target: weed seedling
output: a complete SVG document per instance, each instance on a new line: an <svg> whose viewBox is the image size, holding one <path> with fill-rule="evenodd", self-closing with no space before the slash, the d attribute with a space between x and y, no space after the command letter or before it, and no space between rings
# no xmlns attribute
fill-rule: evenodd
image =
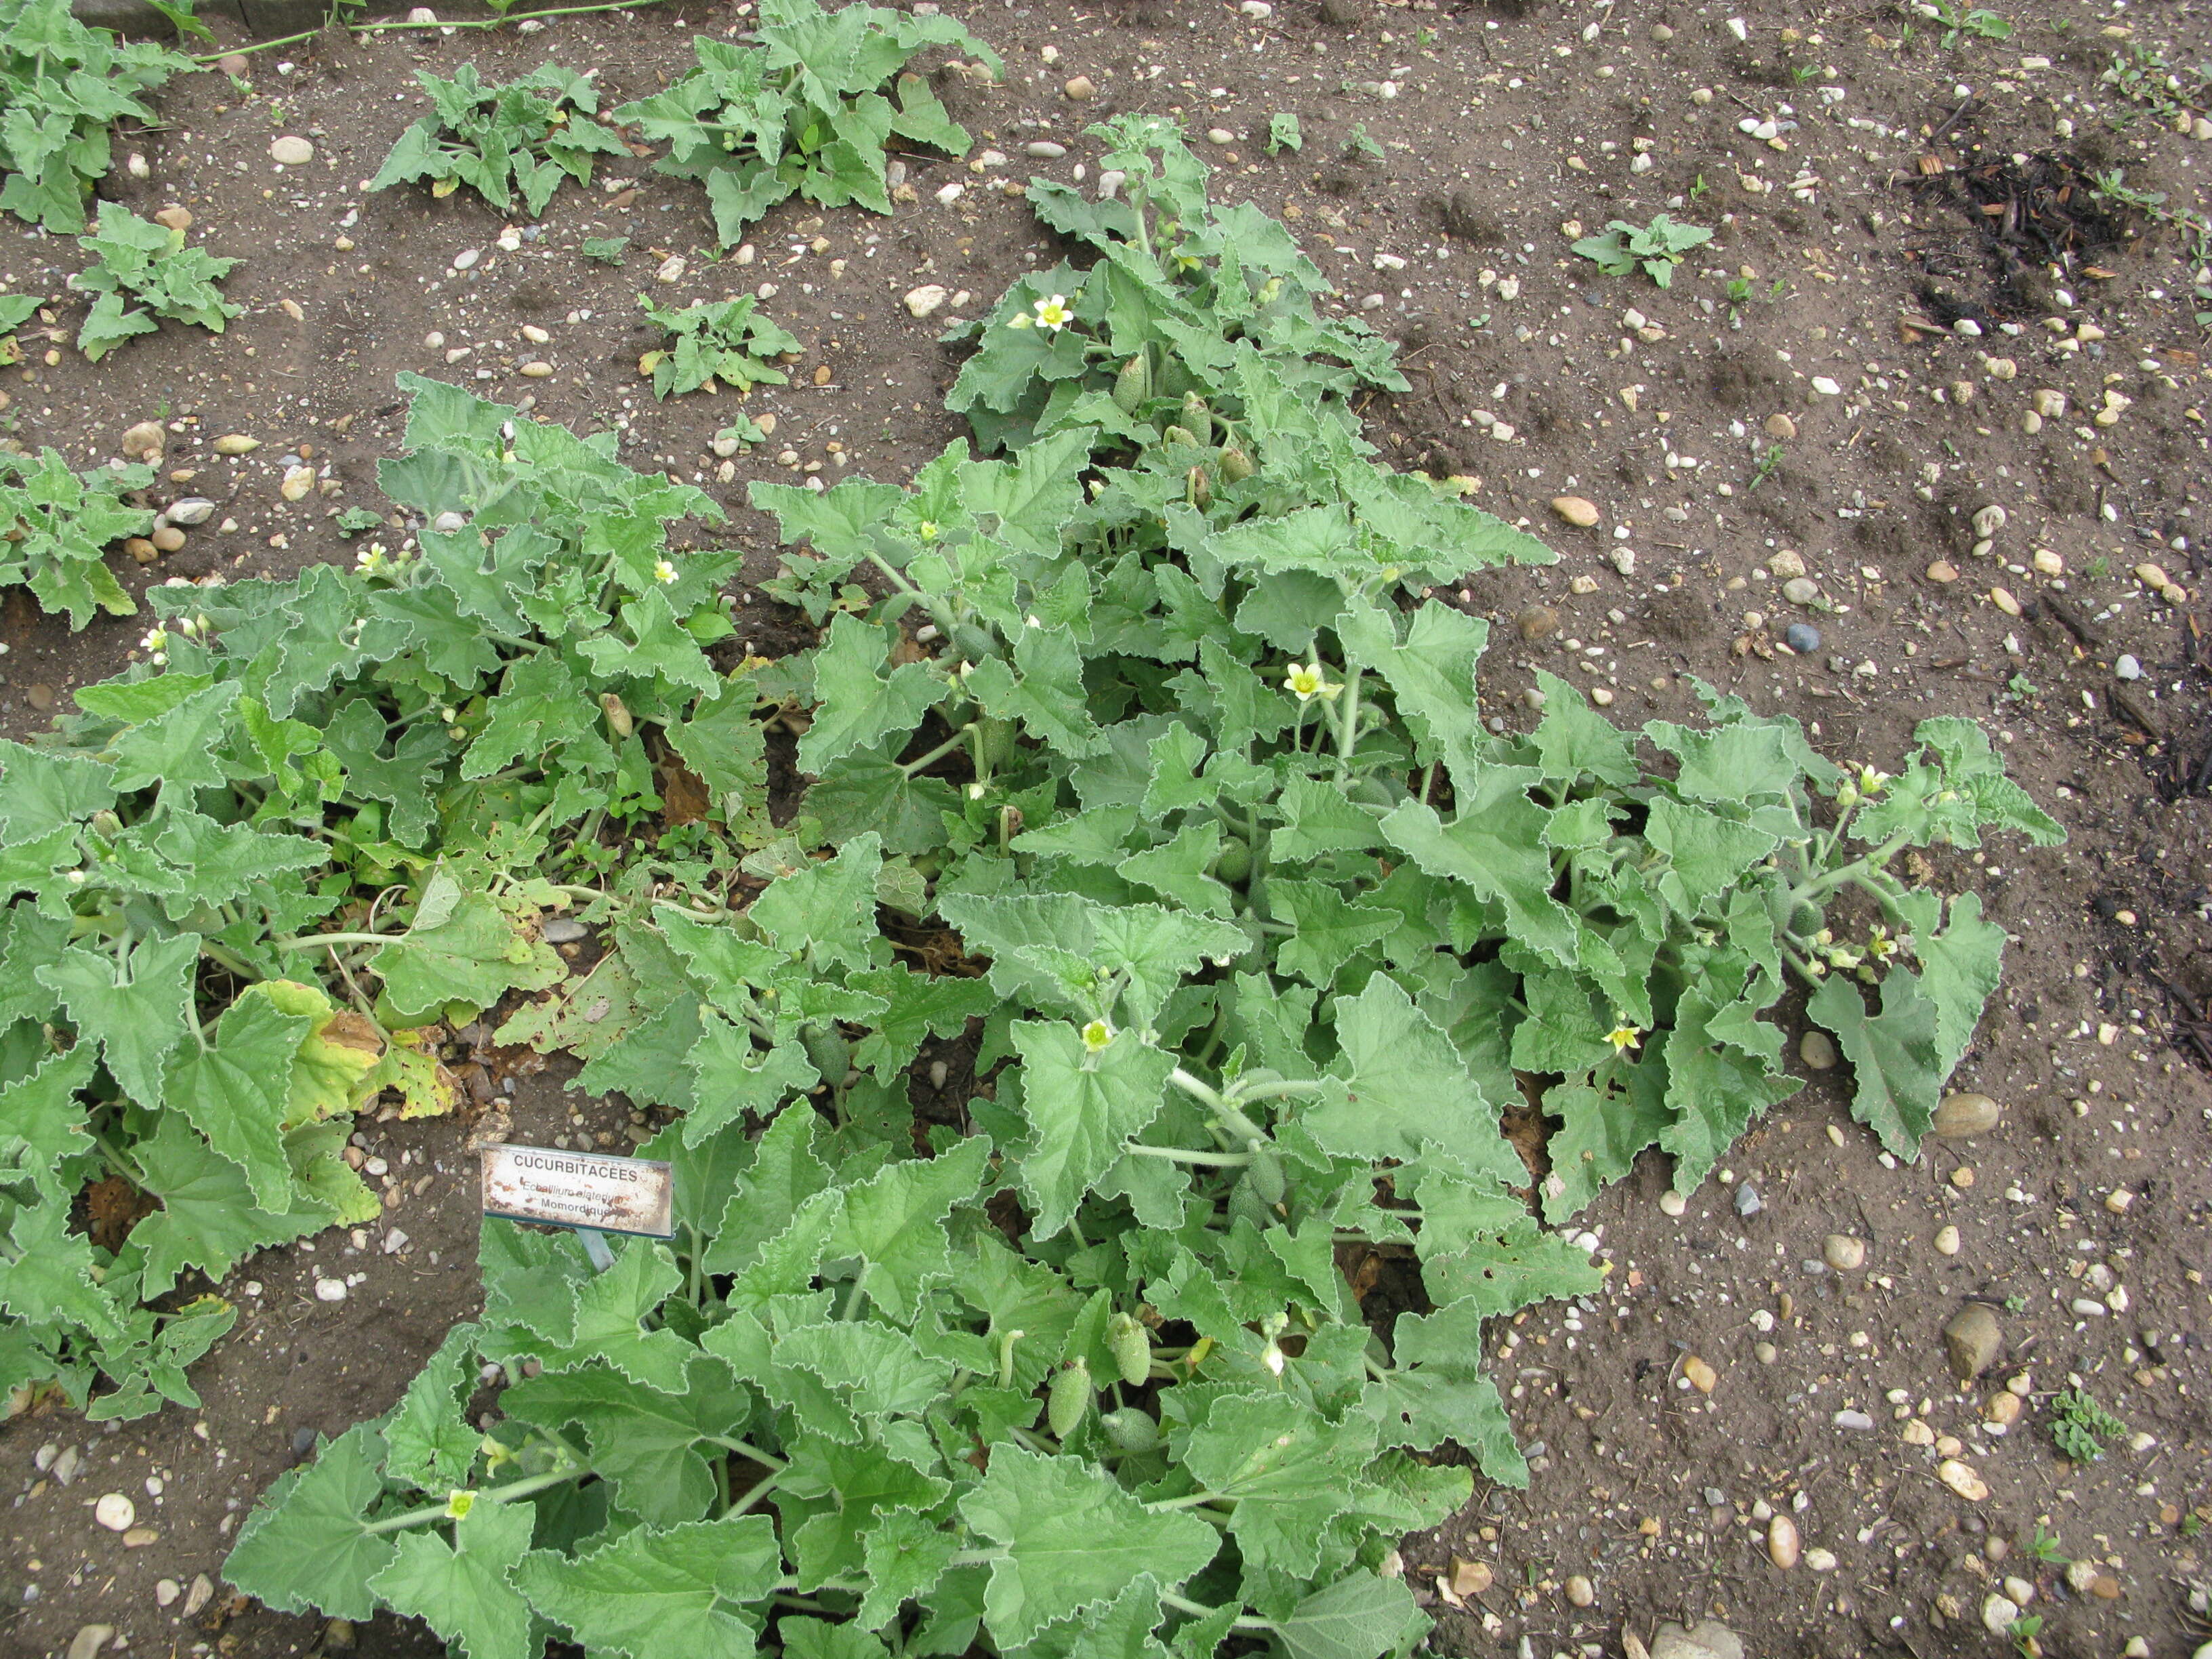
<svg viewBox="0 0 2212 1659"><path fill-rule="evenodd" d="M434 197L444 198L465 183L504 214L518 192L531 216L541 215L564 178L588 185L595 154L628 157L628 149L613 131L590 118L598 111L598 94L588 73L578 73L549 64L527 76L500 86L484 86L473 63L464 63L450 80L421 70L416 78L431 99L432 111L404 131L368 186L377 191L403 182L428 179Z"/></svg>
<svg viewBox="0 0 2212 1659"><path fill-rule="evenodd" d="M216 286L239 261L185 246L185 232L143 219L116 202L102 202L95 230L78 239L80 247L94 256L94 264L70 279L73 288L98 295L80 331L76 345L94 362L131 337L155 331L161 317L192 324L218 333L244 308L224 300Z"/></svg>
<svg viewBox="0 0 2212 1659"><path fill-rule="evenodd" d="M757 300L750 295L729 301L694 305L678 312L664 308L641 293L639 301L650 321L675 337L668 347L643 354L639 370L652 378L658 398L712 387L717 380L744 393L757 384L787 384L788 376L769 364L781 354L800 350L801 342L774 323L756 314Z"/></svg>
<svg viewBox="0 0 2212 1659"><path fill-rule="evenodd" d="M2105 1408L2087 1389L2072 1389L2062 1391L2053 1400L2050 1431L2059 1451L2074 1462L2089 1462L2102 1456L2104 1439L2126 1433L2126 1425Z"/></svg>
<svg viewBox="0 0 2212 1659"><path fill-rule="evenodd" d="M2060 1551L2058 1537L2039 1522L2033 1539L2026 1547L2027 1552L2037 1560L2047 1565L2064 1568L2071 1560Z"/></svg>
<svg viewBox="0 0 2212 1659"><path fill-rule="evenodd" d="M1279 155L1285 148L1295 152L1302 150L1304 140L1298 116L1292 112L1279 112L1271 116L1266 148L1270 155Z"/></svg>
<svg viewBox="0 0 2212 1659"><path fill-rule="evenodd" d="M1676 267L1688 252L1711 240L1714 232L1705 228L1674 222L1661 212L1644 228L1614 219L1602 233L1574 242L1571 251L1595 262L1607 276L1626 276L1640 267L1660 289L1670 289Z"/></svg>

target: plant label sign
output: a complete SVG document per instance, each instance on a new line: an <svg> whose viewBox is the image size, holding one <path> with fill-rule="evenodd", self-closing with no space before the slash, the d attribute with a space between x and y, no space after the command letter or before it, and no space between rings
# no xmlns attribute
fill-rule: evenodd
<svg viewBox="0 0 2212 1659"><path fill-rule="evenodd" d="M516 1221L590 1231L665 1238L672 1237L672 1180L669 1163L539 1147L498 1145L480 1151L483 1213Z"/></svg>

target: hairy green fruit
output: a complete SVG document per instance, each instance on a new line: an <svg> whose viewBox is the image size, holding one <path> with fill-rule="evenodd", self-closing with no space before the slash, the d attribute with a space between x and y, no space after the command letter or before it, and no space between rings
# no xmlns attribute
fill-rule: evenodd
<svg viewBox="0 0 2212 1659"><path fill-rule="evenodd" d="M1115 377L1111 395L1115 406L1125 415L1133 415L1152 395L1152 377L1148 353L1139 353L1123 365Z"/></svg>
<svg viewBox="0 0 2212 1659"><path fill-rule="evenodd" d="M1065 1440L1080 1425L1091 1408L1095 1391L1086 1361L1079 1358L1054 1376L1048 1395L1047 1423L1054 1437Z"/></svg>
<svg viewBox="0 0 2212 1659"><path fill-rule="evenodd" d="M1242 885L1249 876L1253 862L1250 845L1242 838L1232 836L1224 840L1214 862L1213 873L1219 879L1233 886Z"/></svg>
<svg viewBox="0 0 2212 1659"><path fill-rule="evenodd" d="M1133 1388L1148 1381L1152 1363L1151 1338L1143 1324L1125 1312L1117 1312L1109 1322L1108 1339L1121 1382Z"/></svg>
<svg viewBox="0 0 2212 1659"><path fill-rule="evenodd" d="M1121 1452L1139 1455L1152 1451L1161 1443L1158 1422L1153 1417L1137 1407L1127 1407L1101 1414L1100 1424L1109 1440Z"/></svg>

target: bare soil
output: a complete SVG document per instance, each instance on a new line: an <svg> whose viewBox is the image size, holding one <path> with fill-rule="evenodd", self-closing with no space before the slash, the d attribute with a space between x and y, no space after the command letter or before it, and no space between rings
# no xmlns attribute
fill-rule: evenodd
<svg viewBox="0 0 2212 1659"><path fill-rule="evenodd" d="M489 81L555 60L597 71L611 105L681 74L693 32L742 29L744 8L677 6L506 32L323 36L253 58L251 92L210 74L161 94L166 128L119 139L150 165L105 187L142 212L183 204L249 311L218 339L170 325L94 368L69 349L82 303L57 306L54 352L7 384L9 433L94 465L140 419L169 422L165 490L215 496L217 519L133 581L276 574L350 556L330 515L380 501L374 463L397 449L406 368L520 399L572 426L621 425L625 459L702 482L728 506L754 581L774 568L771 527L743 505L748 478L853 471L899 480L958 432L939 403L958 361L900 296L936 281L964 315L1054 247L1002 182L1097 167L1085 119L1139 107L1222 131L1217 186L1286 219L1352 305L1403 342L1412 392L1368 404L1369 433L1398 465L1480 480L1473 499L1548 538L1558 567L1484 574L1461 599L1496 623L1486 699L1510 724L1537 665L1602 689L1622 720L1691 716L1692 676L1804 720L1834 758L1887 764L1930 714L1979 717L2070 844L1936 856L1939 884L1978 887L2019 943L1958 1082L2005 1103L1998 1132L1895 1165L1847 1118L1833 1072L1770 1115L1676 1218L1655 1158L1589 1214L1613 1269L1604 1296L1495 1329L1495 1364L1538 1473L1528 1494L1492 1490L1401 1553L1447 1653L1616 1654L1662 1619L1723 1618L1758 1656L2002 1653L1980 1606L2010 1575L2031 1581L2049 1654L2188 1653L2183 1581L2209 1576L2197 1528L2212 1515L2208 1206L2212 1206L2212 760L2198 508L2209 481L2190 250L2153 220L2098 199L2096 174L2201 211L2211 150L2098 84L2114 52L2163 43L2177 64L2208 52L2203 8L1993 0L2013 33L1994 42L1875 5L1281 1L1259 19L1224 4L1122 0L1093 8L951 4L1008 60L1002 88L939 81L995 163L909 158L914 197L890 219L786 204L757 228L750 264L714 260L701 193L636 161L561 193L518 252L474 196L358 191L422 102L412 74L477 60ZM0 1425L0 1655L58 1654L91 1622L136 1654L435 1653L419 1627L332 1628L214 1597L188 1620L155 1588L211 1577L253 1496L313 1442L385 1407L476 1297L471 1122L363 1121L360 1143L393 1182L386 1223L253 1259L225 1286L242 1319L194 1375L205 1404L105 1432L52 1410ZM773 441L722 467L707 445L738 408L727 396L655 403L637 374L640 289L676 303L753 289L808 348L792 380L743 406L778 417ZM19 734L129 658L143 625L115 619L70 637L14 593L0 611L0 728ZM1664 292L1570 254L1574 236L1662 210L1716 229ZM630 1115L488 1054L517 1139L626 1134ZM2129 1425L2098 1462L2065 1462L2047 1433L2053 1394L2077 1379ZM0 289L62 295L76 250L12 222L0 231ZM1965 1388L1948 1369L1940 1328L1972 1299L1997 1314L2002 1354ZM129 1492L156 1539L130 1549L88 1514L105 1491ZM1768 1561L1760 1504L1793 1516L1805 1558L1787 1572ZM289 505L276 492L287 454L326 468L331 491ZM786 613L754 599L740 611L764 649L805 642ZM1864 1267L1838 1273L1820 1260L1831 1232L1864 1242ZM317 159L289 171L267 159L276 135L309 137ZM66 1487L33 1466L46 1444L84 1449ZM622 270L580 258L583 236L630 236ZM315 1300L312 1280L337 1266L362 1277L337 1304ZM1274 113L1299 115L1304 149L1266 153ZM1598 525L1571 529L1547 505L1567 493L1596 504ZM1970 1501L1937 1479L1948 1454L1990 1489ZM2027 1405L2008 1431L1986 1415L2015 1376ZM1480 1595L1451 1590L1455 1557L1492 1569ZM2028 1553L2040 1527L2087 1583ZM1806 609L1779 591L1800 564L1822 596ZM2134 574L2153 561L2187 597L2161 599ZM1973 515L1994 504L2006 520L1978 555ZM252 456L219 459L215 437L258 436ZM1802 654L1780 643L1798 620L1823 636ZM2067 409L2022 429L2042 392Z"/></svg>

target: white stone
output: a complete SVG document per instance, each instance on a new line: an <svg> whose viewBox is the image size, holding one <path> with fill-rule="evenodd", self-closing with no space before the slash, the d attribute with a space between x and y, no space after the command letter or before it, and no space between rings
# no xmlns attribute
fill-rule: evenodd
<svg viewBox="0 0 2212 1659"><path fill-rule="evenodd" d="M1840 396L1842 389L1838 381L1828 376L1816 376L1811 381L1812 389L1820 395L1830 397Z"/></svg>
<svg viewBox="0 0 2212 1659"><path fill-rule="evenodd" d="M294 136L282 136L272 141L269 148L269 153L272 161L285 166L302 166L312 161L315 153L313 144L306 139Z"/></svg>
<svg viewBox="0 0 2212 1659"><path fill-rule="evenodd" d="M191 527L205 523L215 511L215 504L209 499L199 497L184 497L172 503L167 510L167 516L172 524L184 527Z"/></svg>
<svg viewBox="0 0 2212 1659"><path fill-rule="evenodd" d="M347 1287L343 1280L331 1278L318 1278L315 1282L314 1291L317 1299L327 1303L335 1303L343 1300L347 1294Z"/></svg>
<svg viewBox="0 0 2212 1659"><path fill-rule="evenodd" d="M940 284L931 283L916 287L904 295L903 304L912 316L917 319L927 319L942 308L949 296L947 289Z"/></svg>
<svg viewBox="0 0 2212 1659"><path fill-rule="evenodd" d="M94 1507L94 1519L99 1525L111 1531L120 1533L130 1528L136 1521L135 1505L128 1496L120 1492L110 1492L100 1496Z"/></svg>
<svg viewBox="0 0 2212 1659"><path fill-rule="evenodd" d="M481 250L474 248L462 250L455 255L451 262L452 269L457 271L465 271L474 267L482 257Z"/></svg>

